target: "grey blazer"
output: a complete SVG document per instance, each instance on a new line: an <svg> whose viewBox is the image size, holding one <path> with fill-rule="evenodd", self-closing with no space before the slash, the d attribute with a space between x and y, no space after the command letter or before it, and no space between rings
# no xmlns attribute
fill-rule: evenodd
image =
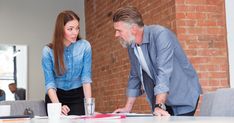
<svg viewBox="0 0 234 123"><path fill-rule="evenodd" d="M201 92L201 88L199 82L198 75L186 56L175 35L168 29L164 27L157 25L153 25L149 26L144 26L143 42L142 43L141 48L150 71L152 78L149 77L146 72L142 72L146 96L153 112L155 101L155 95L162 93L168 93L168 97L166 103L167 105L172 106L175 115L187 113L192 111L195 109L197 101ZM134 52L135 44L133 43L128 47L128 51L131 64L131 68L129 78L127 95L130 97L134 97L142 95L141 73L140 64Z"/></svg>

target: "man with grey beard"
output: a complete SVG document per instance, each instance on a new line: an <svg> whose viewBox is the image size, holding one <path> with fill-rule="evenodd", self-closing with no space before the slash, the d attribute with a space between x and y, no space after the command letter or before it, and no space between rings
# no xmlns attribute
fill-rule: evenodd
<svg viewBox="0 0 234 123"><path fill-rule="evenodd" d="M129 58L131 63L131 67L130 72L128 83L128 89L127 93L128 99L126 105L122 108L116 109L113 113L127 113L131 111L134 103L137 97L141 95L145 92L153 114L159 116L167 116L171 115L180 116L193 116L196 110L199 99L201 92L201 88L199 83L198 76L195 70L192 65L187 58L174 33L168 29L162 26L158 25L144 25L142 17L137 8L129 6L120 8L114 13L113 18L115 33L115 37L118 38L121 44L124 48L128 48Z"/></svg>

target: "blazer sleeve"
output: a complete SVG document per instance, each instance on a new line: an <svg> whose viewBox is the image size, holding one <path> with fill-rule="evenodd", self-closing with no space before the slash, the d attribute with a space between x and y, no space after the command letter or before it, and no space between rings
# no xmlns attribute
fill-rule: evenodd
<svg viewBox="0 0 234 123"><path fill-rule="evenodd" d="M157 37L155 37L156 42L157 54L156 52L157 56L156 62L157 64L157 74L155 77L156 82L155 85L156 85L154 88L154 94L157 95L157 94L169 92L169 83L170 79L173 69L173 60L174 48L172 42L174 39L174 37L171 31L164 29L166 30L161 31Z"/></svg>

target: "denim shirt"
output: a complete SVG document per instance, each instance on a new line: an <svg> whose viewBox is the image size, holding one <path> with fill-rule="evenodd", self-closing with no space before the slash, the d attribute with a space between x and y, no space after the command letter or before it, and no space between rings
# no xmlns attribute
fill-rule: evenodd
<svg viewBox="0 0 234 123"><path fill-rule="evenodd" d="M131 66L128 84L128 89L127 93L129 97L134 97L142 95L142 90L141 76L143 76L143 80L144 86L148 101L150 104L152 111L154 110L154 105L156 101L156 97L155 96L161 93L168 93L166 104L172 107L175 115L180 114L191 112L195 109L198 98L201 92L201 88L199 83L198 76L195 70L192 65L189 61L185 54L176 37L170 30L164 27L157 25L153 25L149 26L144 26L144 31L142 45L140 45L150 72L152 75L152 79L145 71L141 71L140 64L134 52L134 49L136 46L135 42L128 47L129 59L130 57Z"/></svg>
<svg viewBox="0 0 234 123"><path fill-rule="evenodd" d="M59 76L58 77L55 73L53 49L52 49L47 46L46 45L43 49L42 56L42 67L44 72L45 82L46 92L51 88L57 89L58 88L64 90L69 90L81 87L83 83L90 83L92 82L91 77L91 73L92 55L91 46L89 42L83 39L81 39L76 42L71 44L67 47L64 48L64 61L66 69L66 71L63 75Z"/></svg>

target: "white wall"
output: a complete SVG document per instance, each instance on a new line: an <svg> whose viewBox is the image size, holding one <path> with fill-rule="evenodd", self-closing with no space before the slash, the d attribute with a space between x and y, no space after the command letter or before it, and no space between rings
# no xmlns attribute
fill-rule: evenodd
<svg viewBox="0 0 234 123"><path fill-rule="evenodd" d="M225 1L226 13L226 18L227 34L228 46L229 62L229 66L230 82L231 88L234 88L234 13L233 15L234 9L234 0L227 0Z"/></svg>
<svg viewBox="0 0 234 123"><path fill-rule="evenodd" d="M0 44L13 44L28 45L28 99L33 100L40 99L44 99L45 90L44 85L44 77L42 72L41 63L41 54L43 46L51 41L54 27L57 14L61 11L69 9L75 11L80 16L81 20L81 35L83 38L85 33L84 14L84 0L0 0Z"/></svg>

